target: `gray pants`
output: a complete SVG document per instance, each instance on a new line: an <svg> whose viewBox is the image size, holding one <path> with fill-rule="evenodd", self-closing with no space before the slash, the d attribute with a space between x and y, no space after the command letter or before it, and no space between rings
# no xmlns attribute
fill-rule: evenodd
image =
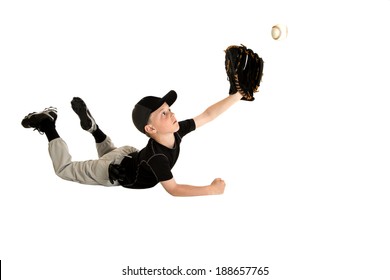
<svg viewBox="0 0 390 280"><path fill-rule="evenodd" d="M77 161L73 161L68 149L68 146L62 138L57 138L49 142L49 152L53 165L55 173L62 179L77 182L83 184L96 185L113 186L119 185L117 182L111 183L109 180L108 168L111 163L118 164L122 161L123 157L133 152L138 151L136 148L129 146L125 146L116 148L109 137L105 137L107 138L101 143L96 144L99 159L95 160Z"/></svg>

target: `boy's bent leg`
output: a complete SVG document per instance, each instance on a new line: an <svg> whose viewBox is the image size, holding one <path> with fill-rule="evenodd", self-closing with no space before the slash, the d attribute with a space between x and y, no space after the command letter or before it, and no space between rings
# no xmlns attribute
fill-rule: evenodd
<svg viewBox="0 0 390 280"><path fill-rule="evenodd" d="M108 168L113 159L107 156L105 159L81 161L77 161L73 162L66 143L62 138L58 138L49 142L49 152L56 175L65 180L77 182L83 184L110 186L117 185L118 184L111 184L109 180Z"/></svg>
<svg viewBox="0 0 390 280"><path fill-rule="evenodd" d="M87 106L83 100L78 97L74 97L71 102L72 108L78 116L80 120L80 124L83 129L91 133L95 140L98 154L99 158L115 149L116 148L110 138L100 129L95 120L92 116Z"/></svg>

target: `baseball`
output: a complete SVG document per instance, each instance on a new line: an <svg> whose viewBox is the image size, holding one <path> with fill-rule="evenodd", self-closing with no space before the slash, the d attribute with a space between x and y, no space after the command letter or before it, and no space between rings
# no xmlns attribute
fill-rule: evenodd
<svg viewBox="0 0 390 280"><path fill-rule="evenodd" d="M275 40L282 40L286 38L288 33L287 26L282 24L277 24L273 26L271 32L272 38Z"/></svg>

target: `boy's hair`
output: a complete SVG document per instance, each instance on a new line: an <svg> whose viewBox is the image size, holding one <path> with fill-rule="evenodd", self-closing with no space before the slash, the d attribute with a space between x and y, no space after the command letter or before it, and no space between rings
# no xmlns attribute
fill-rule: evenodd
<svg viewBox="0 0 390 280"><path fill-rule="evenodd" d="M171 90L166 95L161 98L153 96L147 96L141 99L135 106L132 112L132 116L133 122L137 129L144 134L148 135L145 131L145 127L149 122L149 118L151 113L152 113L160 107L166 102L170 106L176 101L177 95L175 91Z"/></svg>

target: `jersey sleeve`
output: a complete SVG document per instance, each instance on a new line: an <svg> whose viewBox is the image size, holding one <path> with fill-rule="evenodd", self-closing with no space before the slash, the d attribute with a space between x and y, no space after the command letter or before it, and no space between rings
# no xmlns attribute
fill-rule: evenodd
<svg viewBox="0 0 390 280"><path fill-rule="evenodd" d="M178 132L178 133L181 138L185 136L187 134L195 130L196 129L196 125L194 120L192 119L189 119L179 122L180 128Z"/></svg>

